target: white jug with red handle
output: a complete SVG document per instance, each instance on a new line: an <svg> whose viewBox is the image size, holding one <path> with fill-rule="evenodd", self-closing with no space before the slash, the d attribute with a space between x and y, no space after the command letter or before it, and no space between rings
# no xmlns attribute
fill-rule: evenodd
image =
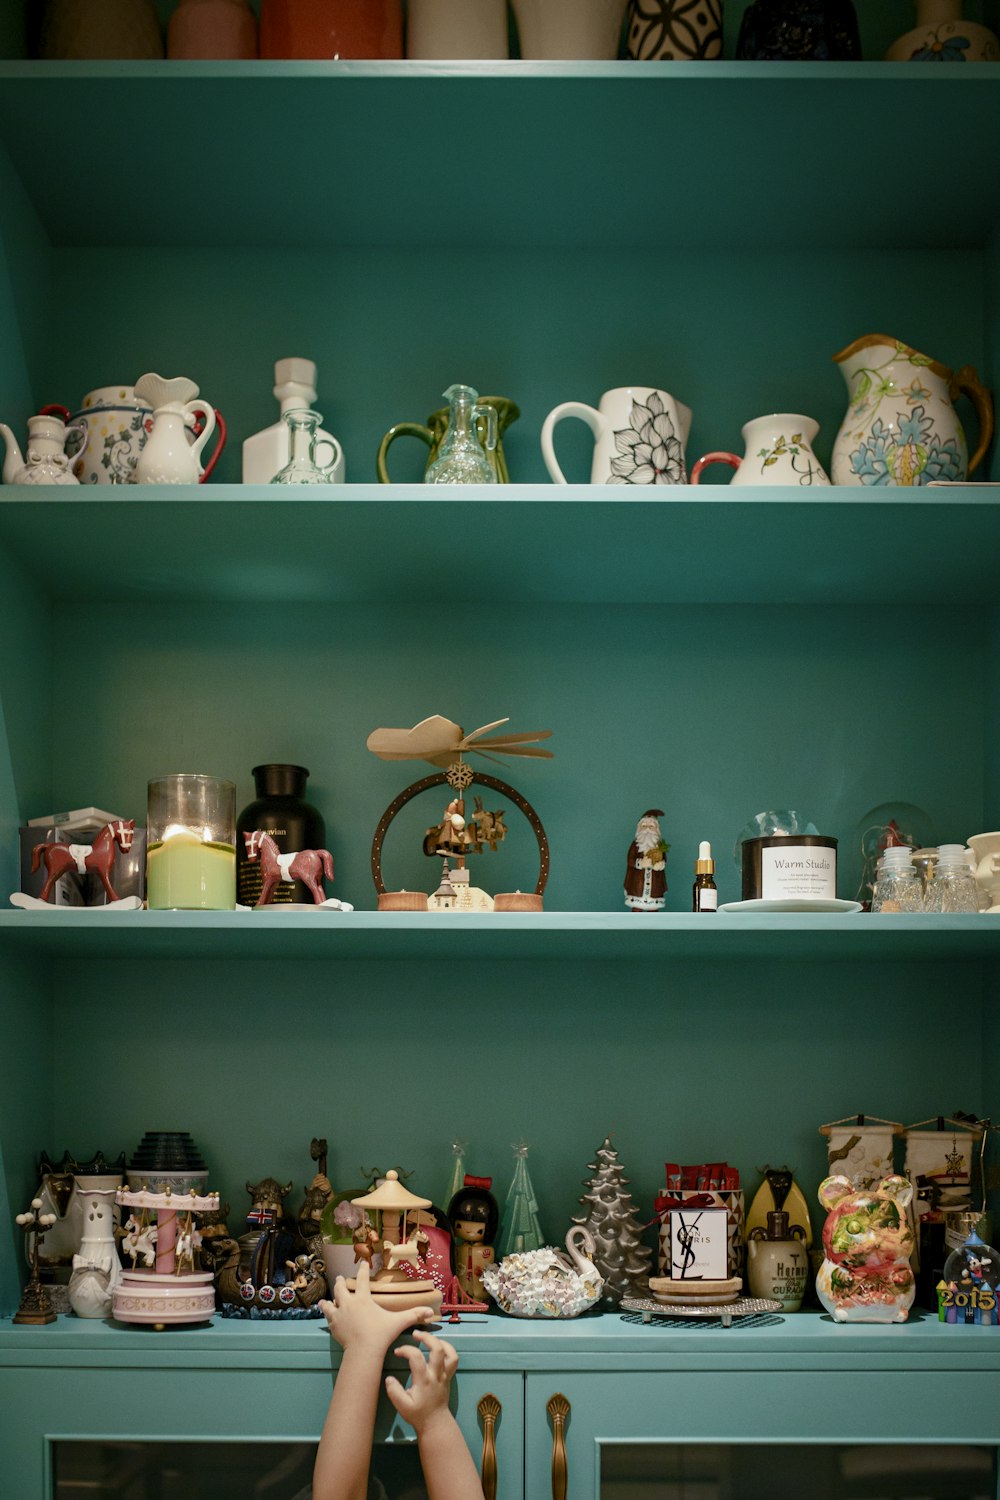
<svg viewBox="0 0 1000 1500"><path fill-rule="evenodd" d="M220 454L226 438L225 425L219 413L207 402L199 398L199 386L185 377L166 379L149 372L135 383L135 396L153 407L152 428L135 464L134 482L140 484L196 484L208 477ZM201 454L209 438L218 429L218 441L204 469L201 463ZM196 429L199 419L203 425L192 442L187 429Z"/></svg>

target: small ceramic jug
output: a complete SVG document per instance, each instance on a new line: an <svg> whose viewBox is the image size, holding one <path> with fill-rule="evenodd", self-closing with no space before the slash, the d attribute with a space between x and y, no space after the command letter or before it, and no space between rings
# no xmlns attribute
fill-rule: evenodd
<svg viewBox="0 0 1000 1500"><path fill-rule="evenodd" d="M260 57L266 59L400 59L403 55L403 21L401 0L262 0L260 10L259 43Z"/></svg>
<svg viewBox="0 0 1000 1500"><path fill-rule="evenodd" d="M841 366L850 394L850 403L834 445L831 472L833 484L856 485L920 486L935 481L961 481L974 471L985 454L993 433L993 400L971 365L955 372L895 339L880 335L870 335L857 339L833 358ZM979 420L979 443L969 461L965 435L952 403L961 392L970 398Z"/></svg>
<svg viewBox="0 0 1000 1500"><path fill-rule="evenodd" d="M617 56L626 0L511 0L517 23L521 58L536 60L614 60Z"/></svg>
<svg viewBox="0 0 1000 1500"><path fill-rule="evenodd" d="M811 445L819 430L819 424L812 418L799 414L780 413L749 420L742 428L745 451L742 459L733 453L718 451L705 454L692 466L690 483L697 484L704 468L711 463L726 463L736 471L730 486L746 485L828 486L830 481L813 453Z"/></svg>
<svg viewBox="0 0 1000 1500"><path fill-rule="evenodd" d="M42 22L39 55L45 59L104 59L127 60L162 59L164 48L157 10L153 0L49 0Z"/></svg>
<svg viewBox="0 0 1000 1500"><path fill-rule="evenodd" d="M431 414L426 426L412 422L397 423L386 432L379 447L376 464L378 482L385 484L391 483L387 468L387 455L389 447L399 437L412 435L427 445L428 451L425 473L438 460L449 426L451 407L445 406ZM492 396L477 396L477 406L492 408L496 416L496 442L493 448L485 447L486 457L498 483L509 483L509 475L502 447L502 435L520 415L520 408L508 398ZM485 434L480 430L481 441Z"/></svg>
<svg viewBox="0 0 1000 1500"><path fill-rule="evenodd" d="M167 57L172 60L252 60L258 57L257 22L248 0L182 0L170 17L167 34Z"/></svg>
<svg viewBox="0 0 1000 1500"><path fill-rule="evenodd" d="M747 1241L747 1272L751 1297L777 1299L784 1311L797 1311L802 1303L810 1268L808 1251L804 1241L804 1230L798 1225L789 1227L789 1214L782 1209L767 1212L767 1229L753 1229Z"/></svg>
<svg viewBox="0 0 1000 1500"><path fill-rule="evenodd" d="M590 480L591 484L686 484L685 449L692 417L691 410L664 391L646 387L623 387L604 392L597 409L577 401L562 402L549 413L542 426L541 442L544 461L554 483L568 483L554 454L553 437L556 424L565 417L577 417L588 425L596 439Z"/></svg>
<svg viewBox="0 0 1000 1500"><path fill-rule="evenodd" d="M87 441L86 430L70 428L66 423L70 413L61 407L46 407L43 412L28 419L28 442L23 456L10 428L0 423L0 433L6 444L6 456L3 464L2 475L4 484L79 486L79 482L69 467L71 462L65 451L67 437L72 431L81 434L84 448Z"/></svg>
<svg viewBox="0 0 1000 1500"><path fill-rule="evenodd" d="M207 479L221 452L225 439L225 427L218 413L205 401L198 399L199 387L184 376L168 380L150 372L136 381L135 391L138 398L149 401L153 409L152 428L135 465L134 482L141 484L195 484ZM211 457L203 471L200 461L202 450L218 425L219 437ZM199 416L205 425L193 442L188 439L187 428L194 427Z"/></svg>

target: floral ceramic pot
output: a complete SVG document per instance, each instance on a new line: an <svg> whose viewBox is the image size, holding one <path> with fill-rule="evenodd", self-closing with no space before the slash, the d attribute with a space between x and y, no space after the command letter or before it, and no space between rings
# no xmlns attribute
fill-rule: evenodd
<svg viewBox="0 0 1000 1500"><path fill-rule="evenodd" d="M886 53L887 61L951 62L997 61L1000 57L1000 45L995 35L985 26L962 19L962 0L917 0L917 26L899 38Z"/></svg>
<svg viewBox="0 0 1000 1500"><path fill-rule="evenodd" d="M849 406L834 445L831 475L834 484L853 485L920 486L936 481L961 481L973 472L984 455L993 431L993 400L970 365L956 372L899 342L878 334L858 339L833 358L840 364L850 391ZM962 392L970 398L980 421L979 442L970 462L965 435L952 402Z"/></svg>
<svg viewBox="0 0 1000 1500"><path fill-rule="evenodd" d="M662 60L683 59L706 60L721 57L723 43L722 0L630 0L626 26L626 49L628 58L640 60Z"/></svg>
<svg viewBox="0 0 1000 1500"><path fill-rule="evenodd" d="M152 406L138 399L132 386L122 385L95 389L84 398L81 410L72 416L71 422L87 430L88 440L86 451L73 459L73 472L82 484L132 483L136 462L152 426Z"/></svg>

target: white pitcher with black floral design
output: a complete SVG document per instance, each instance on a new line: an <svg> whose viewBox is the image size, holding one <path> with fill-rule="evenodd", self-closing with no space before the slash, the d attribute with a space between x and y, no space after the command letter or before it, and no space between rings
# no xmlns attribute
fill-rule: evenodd
<svg viewBox="0 0 1000 1500"><path fill-rule="evenodd" d="M590 478L591 484L679 485L687 482L685 451L693 412L667 392L650 387L621 387L603 393L597 409L579 401L563 402L551 411L543 423L541 438L543 458L554 483L568 483L554 453L553 437L556 424L565 417L575 417L585 422L594 435L595 445Z"/></svg>
<svg viewBox="0 0 1000 1500"><path fill-rule="evenodd" d="M991 440L993 429L993 400L972 366L963 366L957 373L895 339L880 335L861 337L835 356L848 384L850 403L833 448L831 475L834 485L917 486L937 481L962 481L977 468ZM972 403L979 422L979 443L969 461L965 435L953 403L963 393Z"/></svg>

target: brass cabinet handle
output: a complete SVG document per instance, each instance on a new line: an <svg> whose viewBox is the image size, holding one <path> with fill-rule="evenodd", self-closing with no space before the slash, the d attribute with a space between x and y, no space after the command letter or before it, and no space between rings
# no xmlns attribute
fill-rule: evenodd
<svg viewBox="0 0 1000 1500"><path fill-rule="evenodd" d="M481 1463L481 1480L485 1500L496 1500L498 1476L495 1436L496 1422L501 1413L501 1403L491 1392L482 1397L476 1408L483 1424L483 1443Z"/></svg>
<svg viewBox="0 0 1000 1500"><path fill-rule="evenodd" d="M571 1410L570 1403L562 1393L556 1393L548 1400L546 1409L552 1420L553 1430L552 1475L552 1500L566 1500L568 1483L568 1467L565 1437L565 1424Z"/></svg>

